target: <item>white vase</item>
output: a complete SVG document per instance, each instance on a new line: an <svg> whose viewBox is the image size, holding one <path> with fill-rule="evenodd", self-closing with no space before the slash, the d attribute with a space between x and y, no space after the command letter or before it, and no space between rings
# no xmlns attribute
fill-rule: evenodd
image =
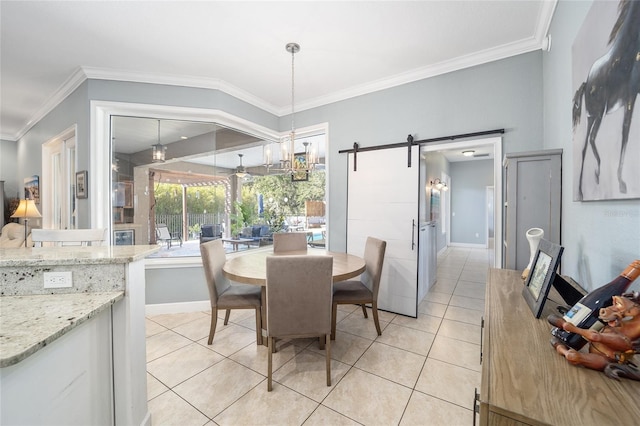
<svg viewBox="0 0 640 426"><path fill-rule="evenodd" d="M540 228L532 228L527 230L525 235L529 243L530 249L530 258L529 262L527 266L524 270L521 276L523 280L527 278L538 248L539 242L544 236L544 230Z"/></svg>

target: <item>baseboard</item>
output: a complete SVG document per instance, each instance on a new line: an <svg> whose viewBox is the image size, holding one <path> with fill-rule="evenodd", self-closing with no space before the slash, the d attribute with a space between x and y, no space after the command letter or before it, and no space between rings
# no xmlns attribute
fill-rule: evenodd
<svg viewBox="0 0 640 426"><path fill-rule="evenodd" d="M452 247L474 248L478 248L485 249L487 248L486 244L482 244L462 243L450 243L449 246Z"/></svg>
<svg viewBox="0 0 640 426"><path fill-rule="evenodd" d="M203 301L184 302L176 303L152 304L147 304L145 307L145 315L152 315L167 314L182 313L202 311L208 311L212 308L209 300L205 300Z"/></svg>

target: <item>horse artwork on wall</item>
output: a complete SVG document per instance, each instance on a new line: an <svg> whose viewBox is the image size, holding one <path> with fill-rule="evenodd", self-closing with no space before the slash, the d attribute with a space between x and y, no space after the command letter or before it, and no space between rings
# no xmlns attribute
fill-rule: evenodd
<svg viewBox="0 0 640 426"><path fill-rule="evenodd" d="M573 103L573 200L578 201L640 198L640 168L637 163L640 158L640 117L633 114L636 99L640 91L640 1L622 0L618 2L594 2L574 42L572 55Z"/></svg>

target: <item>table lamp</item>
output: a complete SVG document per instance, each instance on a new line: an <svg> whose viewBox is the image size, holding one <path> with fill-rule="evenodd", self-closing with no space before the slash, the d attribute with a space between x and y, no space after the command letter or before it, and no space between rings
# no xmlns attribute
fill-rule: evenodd
<svg viewBox="0 0 640 426"><path fill-rule="evenodd" d="M24 240L25 248L27 245L27 238L28 218L38 218L42 217L35 204L35 201L31 199L20 200L19 206L15 209L15 212L9 217L14 218L24 218L25 236Z"/></svg>

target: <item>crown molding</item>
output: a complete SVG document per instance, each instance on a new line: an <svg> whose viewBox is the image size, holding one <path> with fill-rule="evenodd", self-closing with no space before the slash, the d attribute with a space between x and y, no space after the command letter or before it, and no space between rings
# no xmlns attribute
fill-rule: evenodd
<svg viewBox="0 0 640 426"><path fill-rule="evenodd" d="M145 73L120 70L89 67L81 67L85 74L87 79L97 79L166 85L190 87L217 90L221 91L234 97L275 115L278 110L274 105L246 91L219 79L202 77L170 75L151 73Z"/></svg>
<svg viewBox="0 0 640 426"><path fill-rule="evenodd" d="M296 110L301 111L318 107L386 89L456 71L511 57L541 49L543 41L536 37L478 52L452 60L416 69L388 78L357 86L341 91L296 104ZM281 108L278 116L286 115L288 111Z"/></svg>

